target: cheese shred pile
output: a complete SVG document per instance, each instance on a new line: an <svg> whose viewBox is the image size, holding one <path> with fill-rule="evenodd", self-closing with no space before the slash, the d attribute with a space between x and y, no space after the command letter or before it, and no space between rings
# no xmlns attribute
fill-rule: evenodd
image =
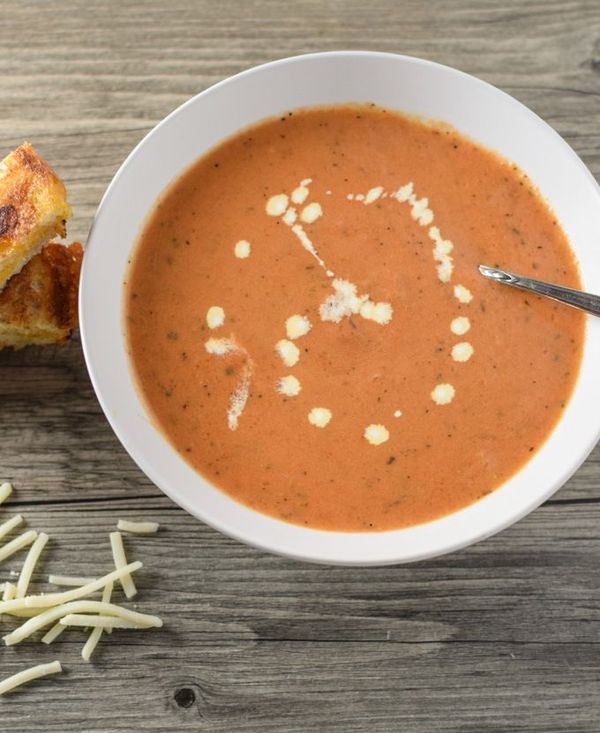
<svg viewBox="0 0 600 733"><path fill-rule="evenodd" d="M47 645L53 643L67 627L78 627L89 635L82 649L82 659L89 661L103 633L111 633L113 628L136 629L140 630L161 627L163 622L159 617L131 610L113 601L112 597L116 582L120 585L128 600L138 593L131 575L144 567L140 561L128 562L121 531L136 534L156 533L159 525L153 522L118 520L118 531L109 534L115 569L97 578L63 575L49 575L48 582L52 585L70 588L59 592L29 594L29 587L38 562L49 539L46 533L27 530L8 542L4 538L23 522L22 515L16 515L0 525L0 562L23 549L29 548L21 570L15 583L7 582L1 585L0 613L20 619L21 623L2 638L6 646L18 644L40 630L46 630L40 641ZM29 668L0 681L0 695L38 678L62 672L61 662L56 661ZM3 482L0 486L0 505L12 494L12 484ZM100 599L90 597L98 593L102 594Z"/></svg>

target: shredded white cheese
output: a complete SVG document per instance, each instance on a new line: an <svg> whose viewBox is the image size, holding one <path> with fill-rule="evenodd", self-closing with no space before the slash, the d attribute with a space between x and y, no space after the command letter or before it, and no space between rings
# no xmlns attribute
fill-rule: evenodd
<svg viewBox="0 0 600 733"><path fill-rule="evenodd" d="M21 549L33 543L37 537L37 532L33 530L30 530L20 535L11 541L5 544L0 547L0 561L2 561L14 554Z"/></svg>
<svg viewBox="0 0 600 733"><path fill-rule="evenodd" d="M107 583L118 580L125 575L133 573L143 567L142 561L135 561L124 567L115 570L86 585L65 592L27 596L22 599L16 599L8 601L0 601L0 613L10 613L15 610L27 608L45 608L65 603L88 596L96 591L104 588Z"/></svg>
<svg viewBox="0 0 600 733"><path fill-rule="evenodd" d="M400 418L402 415L402 411L398 409L394 413L394 417L396 418Z"/></svg>
<svg viewBox="0 0 600 733"><path fill-rule="evenodd" d="M89 661L100 639L103 632L112 633L112 625L104 629L102 627L96 626L92 631L81 652L82 657L85 661ZM113 587L113 583L109 583L104 589L102 597L102 603L110 603ZM59 625L64 628L59 621L57 625Z"/></svg>
<svg viewBox="0 0 600 733"><path fill-rule="evenodd" d="M378 424L371 424L365 429L364 434L365 439L372 445L376 446L388 441L390 436L388 431L384 425Z"/></svg>
<svg viewBox="0 0 600 733"><path fill-rule="evenodd" d="M300 356L300 352L297 346L291 341L283 339L276 343L275 349L285 365L292 368L299 360Z"/></svg>
<svg viewBox="0 0 600 733"><path fill-rule="evenodd" d="M57 621L41 639L44 644L50 644L62 633L63 633L66 627Z"/></svg>
<svg viewBox="0 0 600 733"><path fill-rule="evenodd" d="M307 317L300 315L293 315L287 319L285 325L288 338L293 340L301 337L307 334L311 330L312 325Z"/></svg>
<svg viewBox="0 0 600 733"><path fill-rule="evenodd" d="M156 533L159 528L159 523L148 521L131 521L119 519L117 525L118 530L132 533L141 534Z"/></svg>
<svg viewBox="0 0 600 733"><path fill-rule="evenodd" d="M4 503L8 497L12 494L13 489L12 485L8 482L3 482L5 483L0 484L0 504Z"/></svg>
<svg viewBox="0 0 600 733"><path fill-rule="evenodd" d="M48 575L48 583L59 586L74 586L76 587L95 582L96 578L76 576Z"/></svg>
<svg viewBox="0 0 600 733"><path fill-rule="evenodd" d="M455 395L455 389L451 384L443 383L437 385L431 393L432 400L438 405L446 405L452 402Z"/></svg>
<svg viewBox="0 0 600 733"><path fill-rule="evenodd" d="M110 540L113 557L116 569L119 570L127 566L127 561L121 534L118 530L110 533ZM130 599L137 594L137 590L133 580L130 574L124 574L119 580L127 598Z"/></svg>
<svg viewBox="0 0 600 733"><path fill-rule="evenodd" d="M239 240L234 247L234 253L236 257L240 259L244 259L249 257L251 252L251 244L246 240Z"/></svg>
<svg viewBox="0 0 600 733"><path fill-rule="evenodd" d="M19 514L14 516L0 525L0 539L1 539L11 532L14 528L23 522L23 517Z"/></svg>
<svg viewBox="0 0 600 733"><path fill-rule="evenodd" d="M59 661L52 662L31 667L7 678L0 682L0 696L22 685L39 678L62 672L62 668Z"/></svg>
<svg viewBox="0 0 600 733"><path fill-rule="evenodd" d="M27 621L2 638L7 646L19 643L40 629L53 623L70 613L76 614L81 613L94 613L122 618L146 627L162 627L162 620L158 617L133 611L111 603L105 603L101 601L80 600L69 602L48 609Z"/></svg>
<svg viewBox="0 0 600 733"><path fill-rule="evenodd" d="M46 608L23 608L8 612L8 615L16 617L26 618L30 618L37 615L42 612Z"/></svg>
<svg viewBox="0 0 600 733"><path fill-rule="evenodd" d="M5 645L17 644L45 626L51 626L42 638L42 643L49 644L56 640L68 625L93 626L92 631L82 651L83 659L89 659L103 631L110 633L115 626L126 628L146 628L163 626L160 618L135 612L110 603L113 581L122 579L124 586L131 573L143 566L140 562L127 564L98 579L52 575L47 579L51 583L81 586L69 591L29 596L25 595L41 554L48 540L48 534L29 531L0 548L0 558L6 557L27 544L32 543L20 573L11 570L11 575L18 576L17 584L7 582L1 585L2 599L0 603L0 612L29 618L16 629L4 637ZM0 682L0 695L27 681L62 670L58 661L48 665L39 665ZM133 532L156 532L159 524L152 522L130 522L119 520L118 526ZM117 564L125 563L121 537L119 531L110 536ZM2 525L5 534L23 519L19 516ZM102 589L102 601L78 600Z"/></svg>
<svg viewBox="0 0 600 733"><path fill-rule="evenodd" d="M33 572L41 554L49 538L46 533L40 532L29 550L21 571L17 584L15 598L23 598L26 594Z"/></svg>
<svg viewBox="0 0 600 733"><path fill-rule="evenodd" d="M110 603L114 587L114 584L111 582L105 586L102 596L101 601L104 603ZM105 633L112 634L112 628L107 628ZM137 609L138 605L134 603L134 609ZM85 649L81 652L85 651ZM91 651L90 654L91 657Z"/></svg>
<svg viewBox="0 0 600 733"><path fill-rule="evenodd" d="M212 306L207 310L206 320L207 324L210 329L215 329L220 327L224 325L225 319L225 313L223 308L219 306Z"/></svg>
<svg viewBox="0 0 600 733"><path fill-rule="evenodd" d="M126 628L131 629L150 628L147 626L141 625L125 619L107 616L92 614L67 614L60 619L59 623L64 626L95 627L102 629L113 628Z"/></svg>
<svg viewBox="0 0 600 733"><path fill-rule="evenodd" d="M312 408L308 415L308 419L310 423L314 426L320 428L325 428L330 421L332 417L332 412L327 408L320 407Z"/></svg>

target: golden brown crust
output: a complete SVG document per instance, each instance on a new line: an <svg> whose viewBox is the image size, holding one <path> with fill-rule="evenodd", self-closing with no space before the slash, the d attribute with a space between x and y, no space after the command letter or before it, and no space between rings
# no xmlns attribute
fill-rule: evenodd
<svg viewBox="0 0 600 733"><path fill-rule="evenodd" d="M49 244L16 275L12 277L0 295L0 348L8 346L19 348L31 344L59 343L66 340L77 323L77 294L83 249L78 242L67 247L59 244Z"/></svg>
<svg viewBox="0 0 600 733"><path fill-rule="evenodd" d="M24 143L5 158L0 164L0 288L31 259L49 239L55 236L63 237L66 233L65 223L70 214L64 185L48 164L43 161L29 143Z"/></svg>

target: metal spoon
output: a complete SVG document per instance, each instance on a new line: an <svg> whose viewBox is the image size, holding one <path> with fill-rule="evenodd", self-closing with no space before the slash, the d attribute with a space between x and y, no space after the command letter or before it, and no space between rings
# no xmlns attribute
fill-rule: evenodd
<svg viewBox="0 0 600 733"><path fill-rule="evenodd" d="M483 265L479 265L479 270L482 275L494 281L541 295L582 310L593 315L600 316L600 296L591 294L533 279Z"/></svg>

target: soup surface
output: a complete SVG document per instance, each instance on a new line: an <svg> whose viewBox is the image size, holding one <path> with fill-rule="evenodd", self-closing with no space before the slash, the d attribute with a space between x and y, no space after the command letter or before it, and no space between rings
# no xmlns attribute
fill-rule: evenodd
<svg viewBox="0 0 600 733"><path fill-rule="evenodd" d="M535 453L554 427L572 391L582 352L584 316L564 306L485 281L476 270L481 262L573 287L580 287L577 267L565 236L549 209L519 169L447 127L432 125L366 104L300 110L246 129L203 157L169 187L151 213L132 258L124 299L128 350L139 389L156 424L191 466L235 499L263 513L309 527L354 531L388 530L424 522L463 508L501 485Z"/></svg>

